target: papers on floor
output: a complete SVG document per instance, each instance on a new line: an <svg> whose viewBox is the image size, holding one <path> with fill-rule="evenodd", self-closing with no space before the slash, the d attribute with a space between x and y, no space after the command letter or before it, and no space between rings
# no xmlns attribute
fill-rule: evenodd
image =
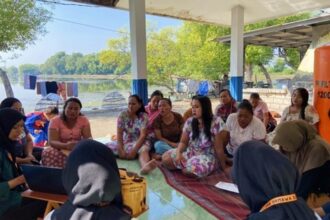
<svg viewBox="0 0 330 220"><path fill-rule="evenodd" d="M238 186L232 183L220 181L214 186L216 187L220 189L221 189L232 192L237 193L239 193L239 191L237 187Z"/></svg>

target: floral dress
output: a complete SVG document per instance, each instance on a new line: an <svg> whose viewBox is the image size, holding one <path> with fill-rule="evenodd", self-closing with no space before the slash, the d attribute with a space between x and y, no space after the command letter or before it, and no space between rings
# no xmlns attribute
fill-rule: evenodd
<svg viewBox="0 0 330 220"><path fill-rule="evenodd" d="M215 135L225 128L225 124L221 118L214 116L212 120L211 127L211 140L208 139L202 129L200 130L199 137L194 140L192 138L193 133L192 130L192 122L193 118L189 118L186 122L182 131L189 135L189 142L185 152L182 153L185 160L178 163L175 162L176 154L176 148L169 151L173 162L178 169L185 169L189 172L199 177L204 177L208 175L217 168L218 164L215 154L214 143Z"/></svg>
<svg viewBox="0 0 330 220"><path fill-rule="evenodd" d="M140 136L141 130L147 128L148 122L148 115L145 113L141 112L136 119L130 119L127 111L122 111L124 112L121 112L117 120L117 128L119 128L123 129L123 140L124 148L125 152L130 153L135 146L136 143ZM116 141L112 141L107 144L107 145L114 153L114 154L118 155L118 142ZM149 150L150 146L149 142L146 139L139 151L140 152L143 150Z"/></svg>

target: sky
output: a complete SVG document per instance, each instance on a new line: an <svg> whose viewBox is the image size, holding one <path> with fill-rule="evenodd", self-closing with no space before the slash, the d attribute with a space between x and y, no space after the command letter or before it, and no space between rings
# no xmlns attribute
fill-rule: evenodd
<svg viewBox="0 0 330 220"><path fill-rule="evenodd" d="M72 2L60 1L64 4L70 5L52 4L51 9L53 19L47 23L46 27L47 33L43 36L39 36L37 41L33 44L28 46L24 51L16 51L9 53L0 53L0 55L4 60L0 65L5 67L16 66L23 64L42 64L51 56L60 51L64 51L68 54L79 52L84 54L95 53L107 48L107 41L112 38L119 37L118 29L124 28L129 32L129 15L128 11L103 7L77 6L77 4ZM178 27L183 23L180 20L156 16L147 15L146 20L159 28L169 27ZM17 57L12 59L14 53ZM45 3L39 3L42 5Z"/></svg>

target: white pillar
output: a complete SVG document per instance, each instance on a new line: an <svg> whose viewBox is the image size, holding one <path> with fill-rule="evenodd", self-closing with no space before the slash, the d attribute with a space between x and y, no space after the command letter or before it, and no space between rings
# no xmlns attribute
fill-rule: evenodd
<svg viewBox="0 0 330 220"><path fill-rule="evenodd" d="M236 100L240 101L242 100L243 84L243 67L244 45L244 41L243 37L244 29L244 8L239 5L232 8L231 15L231 37L230 60L230 89L233 96Z"/></svg>
<svg viewBox="0 0 330 220"><path fill-rule="evenodd" d="M131 62L132 68L131 66L132 76L132 94L136 94L140 96L144 102L144 104L147 104L148 95L147 88L148 87L147 82L146 56L146 30L145 7L145 0L129 0L130 29L131 49L131 55L132 59Z"/></svg>

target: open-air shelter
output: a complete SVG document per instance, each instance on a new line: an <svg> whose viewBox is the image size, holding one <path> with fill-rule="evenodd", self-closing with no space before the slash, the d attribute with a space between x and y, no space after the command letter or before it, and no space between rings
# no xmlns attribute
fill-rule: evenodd
<svg viewBox="0 0 330 220"><path fill-rule="evenodd" d="M254 23L260 21L293 14L304 11L319 9L330 7L330 0L230 0L232 1L224 0L72 0L72 1L104 6L127 10L129 10L130 20L130 30L132 63L132 92L141 96L146 103L148 95L147 88L146 49L146 29L145 14L149 14L175 18L179 19L213 24L227 26L231 26L231 34L230 39L231 43L230 62L230 89L233 95L236 100L241 100L242 96L243 74L243 55L244 51L243 30L245 24Z"/></svg>

